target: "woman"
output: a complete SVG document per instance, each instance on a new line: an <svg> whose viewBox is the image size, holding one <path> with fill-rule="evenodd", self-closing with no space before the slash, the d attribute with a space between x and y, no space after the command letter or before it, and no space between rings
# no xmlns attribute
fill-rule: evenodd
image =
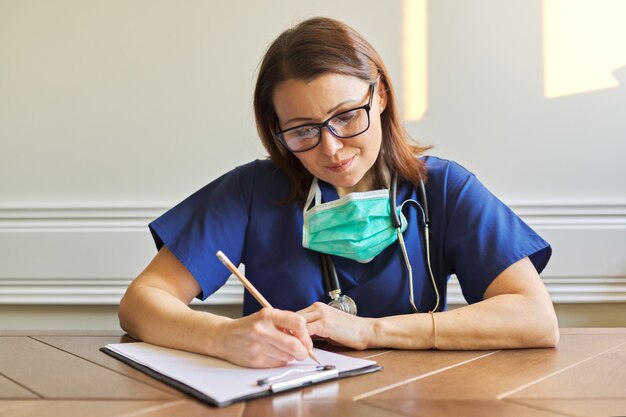
<svg viewBox="0 0 626 417"><path fill-rule="evenodd" d="M454 162L421 155L426 149L411 144L401 124L390 77L379 55L356 31L338 21L315 17L281 34L268 49L260 68L254 100L258 131L270 158L238 167L201 189L149 225L160 252L129 287L119 307L120 325L132 336L147 342L220 357L244 366L271 367L306 358L314 337L356 349L383 347L406 349L489 349L555 346L558 341L558 326L552 303L539 275L551 255L551 247L481 185L475 176ZM247 292L244 297L244 318L232 319L189 309L188 304L195 296L204 299L218 289L230 275L214 254L221 249L235 264L244 263L247 277L275 308L263 309ZM469 306L443 312L446 302L445 285L449 275L456 273ZM357 309L357 316L327 305L334 271L346 300L335 299L346 310ZM388 188L396 190L392 201Z"/></svg>

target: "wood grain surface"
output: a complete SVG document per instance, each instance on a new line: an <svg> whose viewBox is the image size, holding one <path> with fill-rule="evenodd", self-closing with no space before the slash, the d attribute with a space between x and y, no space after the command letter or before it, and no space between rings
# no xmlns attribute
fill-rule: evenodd
<svg viewBox="0 0 626 417"><path fill-rule="evenodd" d="M563 329L558 347L554 349L540 349L485 351L422 351L376 350L357 352L329 346L321 347L351 356L375 360L385 368L380 372L317 385L223 408L216 408L197 401L99 351L105 344L132 342L131 338L117 332L0 332L0 417L60 416L128 417L203 416L238 417L278 416L322 417L475 416L527 416L531 417L580 416L626 416L626 329Z"/></svg>

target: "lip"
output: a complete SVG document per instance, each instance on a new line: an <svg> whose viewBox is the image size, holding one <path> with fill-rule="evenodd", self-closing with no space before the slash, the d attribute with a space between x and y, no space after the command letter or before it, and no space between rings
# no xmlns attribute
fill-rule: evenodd
<svg viewBox="0 0 626 417"><path fill-rule="evenodd" d="M326 168L334 172L343 172L349 169L351 166L356 156L352 156L352 157L342 160L336 163L331 164L326 166Z"/></svg>

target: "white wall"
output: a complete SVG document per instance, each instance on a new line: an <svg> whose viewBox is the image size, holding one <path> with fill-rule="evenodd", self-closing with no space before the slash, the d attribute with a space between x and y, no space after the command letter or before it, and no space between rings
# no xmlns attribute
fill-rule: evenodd
<svg viewBox="0 0 626 417"><path fill-rule="evenodd" d="M126 285L155 254L146 223L230 167L264 155L255 133L251 96L258 62L270 41L284 29L306 17L325 15L342 19L364 34L383 55L403 100L403 3L371 1L156 1L0 0L0 304L4 304L0 328L14 328L20 316L30 328L26 306L115 305ZM432 153L462 162L554 245L554 258L543 275L556 303L623 306L626 297L626 165L621 160L626 153L625 78L615 87L547 99L544 93L543 1L434 0L427 3L427 113L423 119L407 123L412 136L436 146ZM240 288L230 284L213 303L238 303ZM452 287L452 299L460 302L458 288ZM609 0L599 0L598 7L613 7Z"/></svg>

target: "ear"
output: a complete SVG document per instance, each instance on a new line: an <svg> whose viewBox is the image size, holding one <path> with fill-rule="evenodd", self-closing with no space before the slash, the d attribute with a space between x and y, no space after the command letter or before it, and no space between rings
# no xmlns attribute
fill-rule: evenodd
<svg viewBox="0 0 626 417"><path fill-rule="evenodd" d="M385 109L387 105L387 87L382 76L381 76L378 81L377 89L377 93L379 97L379 108L381 114Z"/></svg>

